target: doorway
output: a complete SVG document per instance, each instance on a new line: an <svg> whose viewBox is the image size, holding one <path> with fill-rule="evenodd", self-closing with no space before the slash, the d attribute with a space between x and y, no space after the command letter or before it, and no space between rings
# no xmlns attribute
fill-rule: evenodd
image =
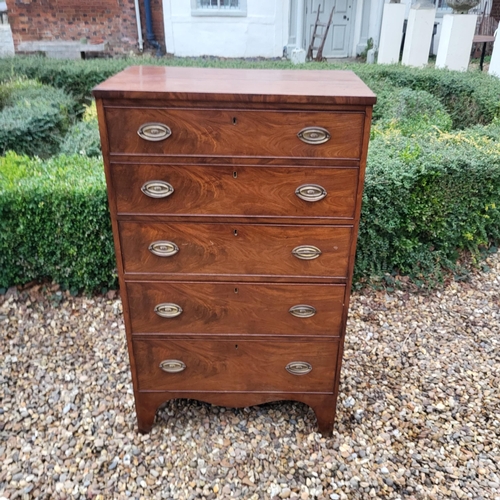
<svg viewBox="0 0 500 500"><path fill-rule="evenodd" d="M350 56L351 30L354 23L354 11L353 6L354 0L305 0L305 6L306 10L305 17L305 35L304 46L306 50L309 46L319 6L320 10L320 22L327 22L333 5L335 5L335 10L322 55L327 58L341 58ZM318 32L323 28L319 28Z"/></svg>

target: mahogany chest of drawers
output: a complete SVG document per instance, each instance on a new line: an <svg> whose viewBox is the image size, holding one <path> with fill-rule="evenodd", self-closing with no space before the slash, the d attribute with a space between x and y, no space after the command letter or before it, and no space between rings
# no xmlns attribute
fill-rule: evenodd
<svg viewBox="0 0 500 500"><path fill-rule="evenodd" d="M95 88L100 130L139 430L146 433L151 429L158 406L171 398L189 398L226 406L240 407L280 400L297 400L310 405L316 413L320 432L329 433L333 428L349 299L374 94L352 72L326 71L232 70L163 67L130 67Z"/></svg>

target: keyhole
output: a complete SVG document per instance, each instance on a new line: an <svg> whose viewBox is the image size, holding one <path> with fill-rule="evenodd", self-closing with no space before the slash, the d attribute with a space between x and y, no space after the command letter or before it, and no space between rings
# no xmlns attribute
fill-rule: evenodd
<svg viewBox="0 0 500 500"><path fill-rule="evenodd" d="M233 232L235 237L236 236L238 235L238 231L235 229Z"/></svg>
<svg viewBox="0 0 500 500"><path fill-rule="evenodd" d="M236 125L237 123L237 118L235 117L233 117L232 120L233 125Z"/></svg>
<svg viewBox="0 0 500 500"><path fill-rule="evenodd" d="M238 349L238 345L236 343L235 348L236 349Z"/></svg>
<svg viewBox="0 0 500 500"><path fill-rule="evenodd" d="M239 288L234 288L234 293L237 294L239 290L237 289Z"/></svg>
<svg viewBox="0 0 500 500"><path fill-rule="evenodd" d="M237 173L235 170L233 173L233 178L237 178Z"/></svg>

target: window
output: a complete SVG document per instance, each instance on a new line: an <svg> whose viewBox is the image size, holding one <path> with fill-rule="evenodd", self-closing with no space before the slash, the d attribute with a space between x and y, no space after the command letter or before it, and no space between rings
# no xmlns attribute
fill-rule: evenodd
<svg viewBox="0 0 500 500"><path fill-rule="evenodd" d="M191 0L191 12L193 16L246 16L246 0Z"/></svg>

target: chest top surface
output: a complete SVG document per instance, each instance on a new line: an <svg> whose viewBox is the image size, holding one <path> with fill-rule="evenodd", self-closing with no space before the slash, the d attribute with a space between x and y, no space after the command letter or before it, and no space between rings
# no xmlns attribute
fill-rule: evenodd
<svg viewBox="0 0 500 500"><path fill-rule="evenodd" d="M376 97L357 75L350 71L324 70L283 70L196 68L149 66L131 66L97 86L94 90L94 96L100 98L133 99L146 99L157 98L177 100L208 100L280 103L319 103L339 105L373 105L376 101Z"/></svg>

